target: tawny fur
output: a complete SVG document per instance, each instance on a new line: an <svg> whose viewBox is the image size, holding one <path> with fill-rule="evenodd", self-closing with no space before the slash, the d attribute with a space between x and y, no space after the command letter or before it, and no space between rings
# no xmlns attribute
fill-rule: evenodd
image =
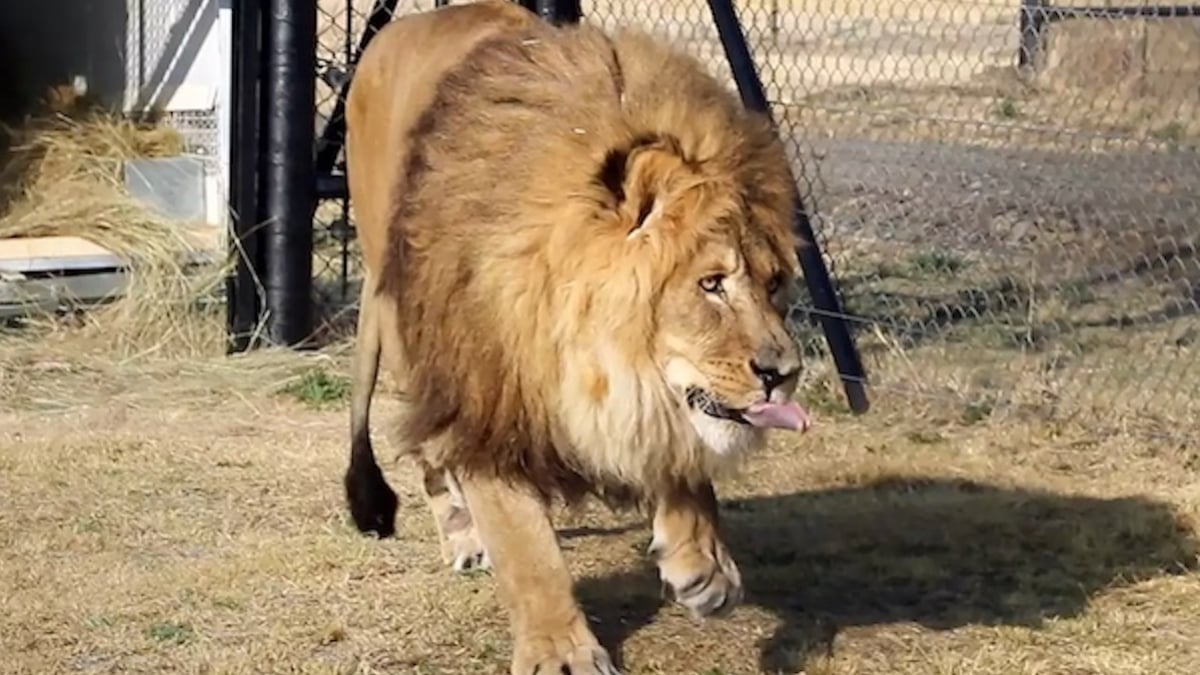
<svg viewBox="0 0 1200 675"><path fill-rule="evenodd" d="M466 5L478 13L457 23L447 17L434 36L409 27L405 44L384 45L386 28L359 64L349 106L350 172L368 276L392 310L379 327L385 358L401 371L411 399L403 424L405 440L435 466L531 480L543 493L571 496L594 490L616 497L652 495L675 480L701 484L726 460L698 438L679 393L669 387L660 354L669 341L728 342L727 364L708 357L706 380L729 399L741 396L753 333L773 330L779 306L764 296L751 308L737 337L727 338L715 322L665 326L686 307L664 307L673 286L693 287L696 262L727 245L751 278L762 283L777 270L789 281L797 274L788 220L795 195L784 152L768 121L747 111L695 61L634 32L609 38L590 26L554 28L507 2ZM761 434L746 430L736 442L749 447L761 442Z"/></svg>

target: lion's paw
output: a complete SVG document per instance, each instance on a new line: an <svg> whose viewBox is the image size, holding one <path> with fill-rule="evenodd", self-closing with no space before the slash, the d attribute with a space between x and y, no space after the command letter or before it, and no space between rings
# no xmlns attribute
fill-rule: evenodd
<svg viewBox="0 0 1200 675"><path fill-rule="evenodd" d="M461 573L476 570L483 570L491 568L491 561L479 535L470 512L465 506L450 505L442 517L442 550L443 560L455 572Z"/></svg>
<svg viewBox="0 0 1200 675"><path fill-rule="evenodd" d="M697 619L725 615L741 602L743 595L742 581L737 566L723 545L717 542L711 555L695 546L688 546L659 561L660 577L671 590L675 601L682 605Z"/></svg>
<svg viewBox="0 0 1200 675"><path fill-rule="evenodd" d="M454 572L462 573L475 570L486 570L491 568L491 562L487 552L480 539L476 529L473 525L464 529L448 533L446 542L448 562Z"/></svg>
<svg viewBox="0 0 1200 675"><path fill-rule="evenodd" d="M614 665L607 651L592 640L577 645L570 637L564 636L560 638L544 637L524 640L516 645L511 670L512 675L618 675L622 675Z"/></svg>

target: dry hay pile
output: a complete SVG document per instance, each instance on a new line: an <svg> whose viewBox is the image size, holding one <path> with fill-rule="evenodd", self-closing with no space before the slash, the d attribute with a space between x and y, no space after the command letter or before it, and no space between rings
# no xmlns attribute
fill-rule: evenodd
<svg viewBox="0 0 1200 675"><path fill-rule="evenodd" d="M70 331L72 339L85 338L94 348L126 355L150 351L212 352L220 347L220 317L214 313L197 311L199 301L213 296L219 287L224 270L206 269L200 274L186 269L188 255L196 248L178 224L162 217L129 195L123 183L123 163L132 158L179 155L183 145L176 130L155 122L137 122L105 110L75 108L71 110L48 110L29 118L21 127L5 129L8 147L0 164L0 238L20 237L77 236L104 247L126 261L129 281L123 297L88 312L82 330ZM44 321L58 336L63 337L60 324Z"/></svg>

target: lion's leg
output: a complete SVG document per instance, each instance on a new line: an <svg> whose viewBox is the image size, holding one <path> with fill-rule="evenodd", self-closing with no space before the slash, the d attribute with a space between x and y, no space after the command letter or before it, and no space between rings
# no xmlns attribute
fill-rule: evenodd
<svg viewBox="0 0 1200 675"><path fill-rule="evenodd" d="M661 579L670 587L676 600L698 618L725 613L741 601L742 585L739 571L728 550L719 538L716 494L711 483L706 482L696 489L679 486L660 496L657 503L653 523L653 536L650 551L657 559Z"/></svg>
<svg viewBox="0 0 1200 675"><path fill-rule="evenodd" d="M376 460L370 437L369 411L377 380L382 352L378 301L371 276L367 273L364 277L361 294L352 367L352 387L350 424L351 448L349 465L344 475L344 488L349 507L356 526L361 532L376 531L381 538L391 536L395 530L395 513L398 503L396 494L387 483Z"/></svg>
<svg viewBox="0 0 1200 675"><path fill-rule="evenodd" d="M488 569L491 564L486 550L483 545L459 483L450 471L435 468L422 460L421 465L424 475L424 488L426 499L438 533L443 560L457 573L472 569Z"/></svg>
<svg viewBox="0 0 1200 675"><path fill-rule="evenodd" d="M526 675L568 672L574 675L619 675L607 652L600 646L573 594L573 582L560 548L545 505L532 488L514 481L471 475L462 478L461 485L482 540L491 558L500 596L508 611L514 642L511 672L515 675Z"/></svg>

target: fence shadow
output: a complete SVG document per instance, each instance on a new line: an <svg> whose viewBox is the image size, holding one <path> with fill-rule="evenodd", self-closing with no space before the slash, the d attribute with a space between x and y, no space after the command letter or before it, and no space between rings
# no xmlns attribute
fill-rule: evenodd
<svg viewBox="0 0 1200 675"><path fill-rule="evenodd" d="M1200 547L1169 505L1140 498L1094 499L942 479L887 479L861 487L723 502L726 537L743 575L748 603L769 610L783 621L777 632L760 644L760 667L767 672L798 672L812 656L830 651L836 633L844 627L913 622L939 630L971 625L1015 625L1035 627L1048 618L1079 615L1094 593L1142 578L1195 570ZM579 585L580 600L597 620L598 637L618 655L625 638L652 621L664 607L654 570L583 579Z"/></svg>
<svg viewBox="0 0 1200 675"><path fill-rule="evenodd" d="M960 324L973 323L981 326L1005 316L1012 316L1016 325L1023 321L1031 297L1042 303L1048 298L1056 298L1067 303L1088 301L1072 297L1072 291L1085 296L1102 286L1139 281L1149 284L1174 284L1176 294L1163 296L1158 308L1125 313L1113 308L1114 315L1102 320L1080 319L1065 315L1054 320L1052 326L1036 326L1041 329L1064 334L1083 328L1108 327L1149 327L1197 314L1200 310L1200 264L1196 260L1198 248L1195 241L1183 241L1145 252L1126 265L1030 285L1004 275L985 283L947 293L935 291L927 295L870 288L871 279L865 276L846 275L841 282L843 294L851 297L850 312L856 304L877 308L863 312L865 318L888 329L904 348L913 348L942 337L947 329ZM1026 348L1032 345L1013 339L1013 348ZM936 279L928 279L929 287L937 289Z"/></svg>

